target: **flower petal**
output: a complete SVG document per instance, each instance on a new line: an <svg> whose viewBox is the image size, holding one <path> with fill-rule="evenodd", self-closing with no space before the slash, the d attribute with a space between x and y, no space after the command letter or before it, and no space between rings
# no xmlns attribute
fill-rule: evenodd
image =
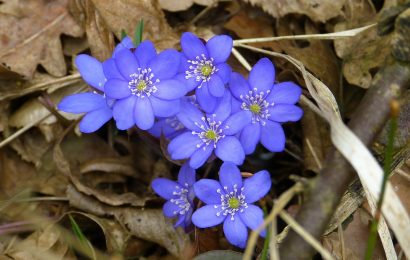
<svg viewBox="0 0 410 260"><path fill-rule="evenodd" d="M199 38L192 33L190 32L186 32L182 34L181 39L181 45L183 52L187 58L191 60L195 60L196 57L201 57L201 55L206 55L204 56L208 57L208 53L206 48L205 46Z"/></svg>
<svg viewBox="0 0 410 260"><path fill-rule="evenodd" d="M273 152L280 152L284 150L285 148L285 134L281 125L278 123L269 120L265 120L266 124L265 125L261 127L261 141L262 145L270 151Z"/></svg>
<svg viewBox="0 0 410 260"><path fill-rule="evenodd" d="M200 82L198 81L193 77L191 77L187 79L185 77L185 73L180 73L175 76L175 79L181 81L185 87L185 91L188 92L192 91L193 90L198 86Z"/></svg>
<svg viewBox="0 0 410 260"><path fill-rule="evenodd" d="M179 98L185 95L186 93L186 88L182 82L178 80L174 79L171 79L167 80L163 80L160 82L156 84L157 90L153 95L159 98L167 100L171 100Z"/></svg>
<svg viewBox="0 0 410 260"><path fill-rule="evenodd" d="M277 104L269 108L269 111L270 115L269 119L278 122L287 122L289 121L294 122L300 120L303 115L303 110L299 107L294 105L286 104Z"/></svg>
<svg viewBox="0 0 410 260"><path fill-rule="evenodd" d="M218 75L220 76L224 84L227 84L229 81L232 71L232 69L228 64L224 63L219 63L221 64L217 64L216 67L218 69L217 74Z"/></svg>
<svg viewBox="0 0 410 260"><path fill-rule="evenodd" d="M228 117L225 121L221 127L222 127L224 134L229 135L234 135L241 131L245 126L251 123L252 116L251 112L247 111L240 111Z"/></svg>
<svg viewBox="0 0 410 260"><path fill-rule="evenodd" d="M189 162L190 166L196 169L202 166L210 156L211 155L214 148L212 145L203 145L200 149L196 150L192 155Z"/></svg>
<svg viewBox="0 0 410 260"><path fill-rule="evenodd" d="M121 41L115 48L113 53L113 57L115 57L117 53L125 49L128 49L135 48L135 46L130 37L126 36Z"/></svg>
<svg viewBox="0 0 410 260"><path fill-rule="evenodd" d="M223 228L225 236L227 239L231 244L240 248L245 248L246 246L248 236L248 232L246 227L239 216L235 216L232 220L232 218L228 216L225 220L224 223Z"/></svg>
<svg viewBox="0 0 410 260"><path fill-rule="evenodd" d="M80 93L71 95L64 97L58 105L58 110L71 113L84 113L99 109L107 106L105 98L101 95L95 93L87 92L85 93Z"/></svg>
<svg viewBox="0 0 410 260"><path fill-rule="evenodd" d="M241 74L234 72L231 75L229 83L229 88L231 91L233 96L239 100L242 100L241 96L245 97L244 96L248 95L251 88L248 82Z"/></svg>
<svg viewBox="0 0 410 260"><path fill-rule="evenodd" d="M135 56L130 49L123 49L116 54L115 60L117 68L124 78L128 81L132 78L129 76L135 73L136 73L139 66L138 62Z"/></svg>
<svg viewBox="0 0 410 260"><path fill-rule="evenodd" d="M248 227L253 230L255 230L262 224L264 220L263 213L262 209L257 206L248 203L248 207L241 212L239 212L239 215L244 224ZM266 233L266 229L259 234L263 237L265 237Z"/></svg>
<svg viewBox="0 0 410 260"><path fill-rule="evenodd" d="M196 135L192 135L191 131L189 131L181 134L174 138L169 144L167 149L172 159L176 160L189 158L198 148L197 145L198 145L202 144L202 140L197 136Z"/></svg>
<svg viewBox="0 0 410 260"><path fill-rule="evenodd" d="M85 133L89 133L94 132L97 130L108 121L112 118L112 110L107 107L103 107L105 108L98 109L86 114L81 121L79 125L79 128L81 132Z"/></svg>
<svg viewBox="0 0 410 260"><path fill-rule="evenodd" d="M116 67L115 59L111 58L109 59L108 59L102 63L104 73L107 79L114 79L112 78L124 80L124 78L118 70L117 65Z"/></svg>
<svg viewBox="0 0 410 260"><path fill-rule="evenodd" d="M217 106L212 115L208 115L208 118L212 118L216 121L219 121L224 122L231 114L232 105L231 102L231 95L229 91L225 91L225 93L221 100L217 100L219 101Z"/></svg>
<svg viewBox="0 0 410 260"><path fill-rule="evenodd" d="M175 50L171 49L167 49L158 54L156 58L150 61L148 66L151 68L152 72L154 75L156 79L169 79L173 77L177 74L179 68L180 60L180 54Z"/></svg>
<svg viewBox="0 0 410 260"><path fill-rule="evenodd" d="M271 61L267 58L261 58L255 65L250 72L249 77L249 82L252 88L253 89L257 88L257 92L262 92L266 93L268 91L272 89L274 83L275 77L275 69Z"/></svg>
<svg viewBox="0 0 410 260"><path fill-rule="evenodd" d="M208 86L205 84L198 88L197 88L195 93L197 100L197 101L201 107L206 113L213 113L217 105L219 99L213 96L209 93Z"/></svg>
<svg viewBox="0 0 410 260"><path fill-rule="evenodd" d="M301 87L292 82L283 82L274 85L270 93L267 97L266 100L271 103L278 104L295 104L299 99L302 93L302 91Z"/></svg>
<svg viewBox="0 0 410 260"><path fill-rule="evenodd" d="M242 131L240 135L240 141L246 155L253 153L260 139L261 135L261 127L259 123L253 123L248 125L242 130Z"/></svg>
<svg viewBox="0 0 410 260"><path fill-rule="evenodd" d="M106 82L104 89L105 93L108 97L116 99L122 99L127 97L131 95L132 93L128 85L128 82L118 79L111 79Z"/></svg>
<svg viewBox="0 0 410 260"><path fill-rule="evenodd" d="M229 192L233 192L235 187L238 191L242 188L242 177L239 168L234 164L230 162L224 162L221 167L219 173L219 178L220 182L224 189L224 191L226 186Z"/></svg>
<svg viewBox="0 0 410 260"><path fill-rule="evenodd" d="M169 201L168 201L164 204L163 208L163 212L165 216L170 218L174 217L178 214L181 209L179 206Z"/></svg>
<svg viewBox="0 0 410 260"><path fill-rule="evenodd" d="M207 204L221 204L221 194L220 194L223 190L223 189L220 184L220 183L215 180L209 179L202 179L200 180L194 184L194 191L196 196L202 201Z"/></svg>
<svg viewBox="0 0 410 260"><path fill-rule="evenodd" d="M196 174L194 169L190 167L188 163L185 163L180 169L178 176L178 183L179 183L185 187L186 187L185 183L186 184L189 186L192 186L195 182L196 178L195 176Z"/></svg>
<svg viewBox="0 0 410 260"><path fill-rule="evenodd" d="M243 193L242 193L245 197L245 202L250 203L256 202L257 201L265 196L269 191L271 187L271 180L269 172L265 170L256 173L251 177L244 180L243 185Z"/></svg>
<svg viewBox="0 0 410 260"><path fill-rule="evenodd" d="M242 147L239 141L236 137L230 136L226 136L226 137L220 140L217 144L215 151L216 156L222 160L222 161L226 162L226 161L235 163L235 164L239 165L243 164L244 158L245 160L245 155Z"/></svg>
<svg viewBox="0 0 410 260"><path fill-rule="evenodd" d="M194 225L200 228L205 228L212 227L218 225L223 222L226 217L225 215L218 213L222 211L219 205L218 206L214 205L205 205L194 212L192 216L192 221Z"/></svg>
<svg viewBox="0 0 410 260"><path fill-rule="evenodd" d="M119 130L126 130L130 128L135 125L134 116L133 117L136 99L137 98L133 95L129 97L124 99L118 100L115 104L113 108L113 116L116 122L116 125Z"/></svg>
<svg viewBox="0 0 410 260"><path fill-rule="evenodd" d="M152 42L147 40L145 40L139 44L134 54L135 54L136 57L141 68L146 68L149 62L150 61L155 58L157 54L156 51L156 50Z"/></svg>
<svg viewBox="0 0 410 260"><path fill-rule="evenodd" d="M160 117L168 117L176 115L179 112L180 108L180 99L170 100L165 100L152 96L151 95L149 99L150 99L154 113L155 116Z"/></svg>
<svg viewBox="0 0 410 260"><path fill-rule="evenodd" d="M134 109L134 119L137 126L142 130L147 130L151 128L153 126L155 117L154 114L150 100L147 98L137 98L136 103Z"/></svg>
<svg viewBox="0 0 410 260"><path fill-rule="evenodd" d="M233 42L232 38L226 35L219 35L212 37L206 44L207 52L208 50L209 57L213 58L215 63L219 63L224 62L228 59L230 55L232 50Z"/></svg>
<svg viewBox="0 0 410 260"><path fill-rule="evenodd" d="M197 125L202 123L203 125L202 119L204 116L202 112L196 107L192 103L185 99L184 98L181 102L180 107L180 111L177 115L178 120L187 128L193 131L201 131L201 128Z"/></svg>
<svg viewBox="0 0 410 260"><path fill-rule="evenodd" d="M224 94L225 90L225 86L221 78L216 74L217 75L212 75L210 79L207 83L210 94L215 97L222 97Z"/></svg>
<svg viewBox="0 0 410 260"><path fill-rule="evenodd" d="M76 57L75 62L79 72L86 83L97 89L102 91L106 80L106 78L103 71L102 63L93 57L90 56L85 54L81 54Z"/></svg>
<svg viewBox="0 0 410 260"><path fill-rule="evenodd" d="M155 193L167 200L169 200L175 197L173 193L180 185L174 181L164 178L158 178L153 180L151 186Z"/></svg>

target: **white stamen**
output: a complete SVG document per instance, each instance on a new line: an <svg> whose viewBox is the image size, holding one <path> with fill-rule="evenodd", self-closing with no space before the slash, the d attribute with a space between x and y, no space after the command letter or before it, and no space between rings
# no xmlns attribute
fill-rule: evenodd
<svg viewBox="0 0 410 260"><path fill-rule="evenodd" d="M186 79L195 78L196 81L200 82L198 88L200 88L204 82L208 82L210 79L212 74L213 74L219 70L213 64L213 58L207 59L205 55L201 53L201 56L197 56L196 55L195 60L188 60L187 62L191 64L189 67L189 70L185 71L185 77ZM201 70L205 67L209 67L210 72L206 75L203 74Z"/></svg>
<svg viewBox="0 0 410 260"><path fill-rule="evenodd" d="M130 77L132 79L128 82L128 86L131 91L132 94L142 98L147 97L148 97L153 93L154 93L158 90L156 86L160 81L159 79L155 79L155 75L151 72L151 68L144 69L138 68L136 73L131 74ZM144 88L140 89L138 88L140 84L144 84Z"/></svg>
<svg viewBox="0 0 410 260"><path fill-rule="evenodd" d="M266 93L262 92L258 92L256 88L253 88L255 89L249 91L245 96L241 95L240 98L242 100L241 109L244 110L248 110L249 112L251 105L256 105L260 108L260 112L256 113L252 111L252 123L260 122L263 127L266 123L266 121L264 121L270 117L269 109L267 109L275 104L273 102L271 103L266 100L266 97L270 94L270 90L266 91Z"/></svg>

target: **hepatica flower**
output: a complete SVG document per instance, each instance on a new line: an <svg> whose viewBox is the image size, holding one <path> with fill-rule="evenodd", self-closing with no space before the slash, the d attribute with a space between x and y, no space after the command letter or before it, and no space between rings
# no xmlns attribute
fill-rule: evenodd
<svg viewBox="0 0 410 260"><path fill-rule="evenodd" d="M155 179L152 183L152 188L158 195L167 200L163 207L163 212L166 217L172 218L177 217L177 222L175 223L175 227L180 226L186 229L191 225L191 218L193 211L193 201L195 197L193 189L193 185L195 182L195 173L194 169L190 168L188 164L184 164L181 168L179 173L177 182L162 178Z"/></svg>
<svg viewBox="0 0 410 260"><path fill-rule="evenodd" d="M225 162L220 168L219 177L220 182L209 179L204 179L200 180L194 184L194 191L196 196L202 201L207 204L195 211L191 218L194 225L200 228L205 228L215 226L223 223L224 234L229 242L237 247L244 248L246 245L248 234L247 228L254 230L263 222L263 212L259 207L252 204L260 199L267 194L271 186L270 174L266 171L261 171L256 173L251 177L243 181L239 170L234 164ZM260 234L265 237L265 230Z"/></svg>
<svg viewBox="0 0 410 260"><path fill-rule="evenodd" d="M206 112L211 113L216 107L218 102L218 98L223 96L225 91L225 85L229 80L231 69L226 63L232 49L233 42L231 37L224 35L220 35L212 37L205 45L200 39L190 32L187 32L182 35L181 39L182 55L180 73L177 77L181 80L188 86L188 92L196 88L196 96L199 104Z"/></svg>
<svg viewBox="0 0 410 260"><path fill-rule="evenodd" d="M112 111L111 107L115 101L108 99L103 95L96 93L89 92L87 93L81 93L68 96L63 99L58 105L58 109L65 112L80 114L84 113L86 114L81 121L79 125L80 131L86 133L90 133L95 131L112 118ZM82 54L78 56L75 61L77 67L84 81L97 90L103 91L104 85L106 81L106 78L103 72L102 64L97 60L90 56Z"/></svg>
<svg viewBox="0 0 410 260"><path fill-rule="evenodd" d="M136 124L140 129L145 130L149 129L153 126L155 117L168 117L176 114L179 110L179 100L186 92L185 86L179 81L174 78L177 74L180 63L180 54L175 50L169 49L157 54L154 45L149 41L142 41L136 49L130 49L125 45L116 52L114 57L103 64L105 74L108 79L104 87L105 94L116 101L113 107L113 115L119 129L124 130L129 128Z"/></svg>
<svg viewBox="0 0 410 260"><path fill-rule="evenodd" d="M243 111L247 111L252 117L251 121L242 131L240 135L240 140L246 154L252 153L255 149L259 141L269 150L273 152L283 151L285 146L285 135L281 123L300 120L303 114L303 110L294 104L299 100L301 93L301 88L292 82L285 82L274 84L275 76L275 69L271 61L267 58L263 58L251 69L248 80L238 73L232 73L229 84L230 91L234 97L234 106Z"/></svg>
<svg viewBox="0 0 410 260"><path fill-rule="evenodd" d="M155 122L152 128L148 130L149 133L154 136L158 138L163 134L166 138L172 138L183 132L185 129L184 125L180 122L176 116L172 116L174 117L162 118Z"/></svg>
<svg viewBox="0 0 410 260"><path fill-rule="evenodd" d="M238 165L242 164L245 157L244 151L236 135L244 126L250 122L251 118L250 114L243 111L231 114L231 96L228 90L212 114L206 114L199 110L196 106L189 102L181 101L181 111L177 116L179 121L188 129L173 139L168 146L168 151L173 160L185 159L190 158L189 165L195 169L203 165L213 152L222 160L232 162Z"/></svg>

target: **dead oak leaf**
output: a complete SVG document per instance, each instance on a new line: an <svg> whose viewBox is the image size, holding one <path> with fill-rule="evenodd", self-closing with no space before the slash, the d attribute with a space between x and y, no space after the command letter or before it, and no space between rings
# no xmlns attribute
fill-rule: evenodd
<svg viewBox="0 0 410 260"><path fill-rule="evenodd" d="M160 7L165 10L173 12L182 11L186 10L191 7L194 3L200 5L209 6L217 2L217 0L159 0Z"/></svg>
<svg viewBox="0 0 410 260"><path fill-rule="evenodd" d="M276 1L268 0L246 0L244 1L255 5L260 6L264 11L277 18L283 17L288 14L295 13L299 14L303 14L307 16L314 21L321 22L325 22L330 19L336 17L341 14L342 9L345 1L336 0L336 1L303 0L274 0Z"/></svg>
<svg viewBox="0 0 410 260"><path fill-rule="evenodd" d="M0 6L0 28L8 28L0 33L0 67L4 67L1 71L9 70L17 73L25 79L31 79L35 71L38 64L42 65L48 73L54 76L60 77L66 75L66 65L61 46L60 35L64 34L76 37L81 36L83 32L81 28L73 19L69 14L66 7L68 0L45 1L47 0L33 0L21 1L15 0L19 3L14 5L15 11L20 16L11 15L9 9L6 13L2 11ZM1 73L0 78L10 76Z"/></svg>

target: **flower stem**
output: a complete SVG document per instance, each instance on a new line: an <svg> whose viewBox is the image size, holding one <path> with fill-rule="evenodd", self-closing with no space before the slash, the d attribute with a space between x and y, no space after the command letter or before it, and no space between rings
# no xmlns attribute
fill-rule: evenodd
<svg viewBox="0 0 410 260"><path fill-rule="evenodd" d="M268 253L270 237L271 234L269 226L268 226L266 230L266 237L265 237L263 249L261 255L261 260L267 260L268 258ZM265 204L262 208L263 208L264 216L267 216L268 214L268 212Z"/></svg>

